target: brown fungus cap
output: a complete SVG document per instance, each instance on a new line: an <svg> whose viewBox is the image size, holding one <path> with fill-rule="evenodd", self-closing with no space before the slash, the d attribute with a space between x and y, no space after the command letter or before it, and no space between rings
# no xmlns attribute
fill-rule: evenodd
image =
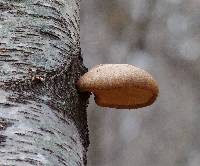
<svg viewBox="0 0 200 166"><path fill-rule="evenodd" d="M126 108L124 109L138 108L150 105L154 102L158 94L158 87L156 82L149 73L143 70L128 64L104 64L102 65L98 65L90 70L82 76L79 80L77 84L79 88L82 92L86 91L93 92L95 96L95 101L99 106L115 108Z"/></svg>

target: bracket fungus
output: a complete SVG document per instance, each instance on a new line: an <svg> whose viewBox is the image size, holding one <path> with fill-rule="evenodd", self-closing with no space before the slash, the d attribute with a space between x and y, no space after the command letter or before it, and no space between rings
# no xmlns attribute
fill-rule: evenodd
<svg viewBox="0 0 200 166"><path fill-rule="evenodd" d="M86 73L79 79L77 83L78 87L81 92L93 92L95 96L95 100L96 104L100 106L107 107L123 109L128 109L144 107L152 104L155 100L158 94L158 86L156 82L149 73L141 69L128 64L104 64L102 65L98 65L90 70Z"/></svg>

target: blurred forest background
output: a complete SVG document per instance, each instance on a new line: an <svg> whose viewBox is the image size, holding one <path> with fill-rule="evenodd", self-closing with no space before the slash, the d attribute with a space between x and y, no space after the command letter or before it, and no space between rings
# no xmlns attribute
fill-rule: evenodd
<svg viewBox="0 0 200 166"><path fill-rule="evenodd" d="M128 63L144 69L151 73L159 83L160 93L156 102L152 106L136 110L119 110L97 107L92 98L91 99L88 111L91 145L90 143L88 166L200 166L200 59L200 0L82 0L81 5L81 44L85 65L89 68L102 63Z"/></svg>

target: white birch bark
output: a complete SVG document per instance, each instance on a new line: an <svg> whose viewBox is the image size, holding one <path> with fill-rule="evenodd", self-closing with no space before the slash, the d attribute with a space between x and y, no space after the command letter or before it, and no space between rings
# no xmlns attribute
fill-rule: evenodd
<svg viewBox="0 0 200 166"><path fill-rule="evenodd" d="M80 166L86 164L86 153L89 142L88 135L86 110L88 95L78 93L77 89L75 84L77 80L86 70L82 63L81 51L79 40L79 0L0 0L0 165L13 165L26 166L31 165Z"/></svg>

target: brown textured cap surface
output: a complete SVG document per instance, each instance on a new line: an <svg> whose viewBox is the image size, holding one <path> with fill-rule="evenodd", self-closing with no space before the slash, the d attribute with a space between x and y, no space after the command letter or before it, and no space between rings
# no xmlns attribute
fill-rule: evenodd
<svg viewBox="0 0 200 166"><path fill-rule="evenodd" d="M81 92L82 91L86 91L93 92L95 96L95 100L97 104L104 107L121 108L138 108L150 105L154 102L158 94L158 87L156 82L149 73L143 70L128 64L105 64L103 65L99 65L93 68L83 75L79 80L77 84Z"/></svg>

